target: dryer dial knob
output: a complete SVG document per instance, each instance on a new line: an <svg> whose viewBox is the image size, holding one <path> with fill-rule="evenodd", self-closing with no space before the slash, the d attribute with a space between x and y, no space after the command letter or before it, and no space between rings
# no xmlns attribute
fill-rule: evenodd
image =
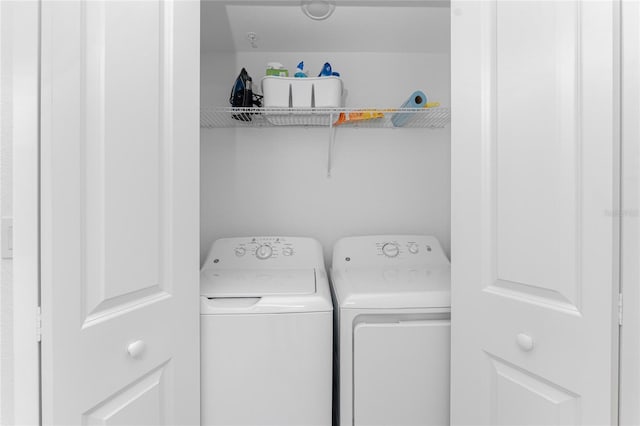
<svg viewBox="0 0 640 426"><path fill-rule="evenodd" d="M394 257L398 256L399 252L399 249L397 245L393 243L385 243L382 248L382 251L385 256L390 257Z"/></svg>
<svg viewBox="0 0 640 426"><path fill-rule="evenodd" d="M256 249L256 256L257 258L262 260L270 258L273 252L273 250L271 246L265 244L260 246Z"/></svg>
<svg viewBox="0 0 640 426"><path fill-rule="evenodd" d="M411 243L408 248L409 252L412 254L416 254L419 252L419 248L418 244L414 243Z"/></svg>
<svg viewBox="0 0 640 426"><path fill-rule="evenodd" d="M239 257L241 257L245 255L246 253L246 249L243 247L237 247L235 250L235 255Z"/></svg>

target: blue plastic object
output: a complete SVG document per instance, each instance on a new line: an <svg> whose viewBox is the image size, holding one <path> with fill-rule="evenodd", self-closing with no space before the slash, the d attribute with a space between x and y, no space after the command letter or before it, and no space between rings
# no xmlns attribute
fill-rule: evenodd
<svg viewBox="0 0 640 426"><path fill-rule="evenodd" d="M413 93L401 106L400 108L423 108L427 102L427 98L424 92L418 90ZM399 112L393 114L391 118L392 123L396 127L400 127L404 125L414 114L405 112L406 113Z"/></svg>
<svg viewBox="0 0 640 426"><path fill-rule="evenodd" d="M304 63L302 60L297 66L297 71L294 75L294 77L302 78L306 78L307 76L307 74L303 71L304 69Z"/></svg>
<svg viewBox="0 0 640 426"><path fill-rule="evenodd" d="M318 77L327 76L332 76L332 68L330 63L326 62L323 67Z"/></svg>

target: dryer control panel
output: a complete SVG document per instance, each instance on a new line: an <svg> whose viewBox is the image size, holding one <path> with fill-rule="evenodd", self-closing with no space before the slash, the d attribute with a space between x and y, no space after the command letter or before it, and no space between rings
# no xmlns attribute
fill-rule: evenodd
<svg viewBox="0 0 640 426"><path fill-rule="evenodd" d="M370 267L396 265L421 265L428 266L449 265L449 261L444 252L438 240L434 236L414 235L379 235L375 236L350 237L339 240L334 247L333 260L332 264L334 269L342 267L358 267L363 266Z"/></svg>
<svg viewBox="0 0 640 426"><path fill-rule="evenodd" d="M215 241L212 246L202 269L215 268L250 268L262 269L266 267L271 268L313 268L324 267L322 257L322 249L318 241L312 238L296 237L258 236L254 237L224 238Z"/></svg>

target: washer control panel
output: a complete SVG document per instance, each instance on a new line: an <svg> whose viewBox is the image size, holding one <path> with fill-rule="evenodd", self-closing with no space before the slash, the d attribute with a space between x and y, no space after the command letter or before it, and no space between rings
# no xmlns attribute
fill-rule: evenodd
<svg viewBox="0 0 640 426"><path fill-rule="evenodd" d="M449 261L444 252L439 242L435 237L418 235L381 235L377 236L351 237L340 239L334 248L333 261L333 267L378 266L413 264L435 265L439 264L448 265Z"/></svg>
<svg viewBox="0 0 640 426"><path fill-rule="evenodd" d="M322 259L322 249L320 245L315 239L299 237L267 237L255 237L223 238L215 241L210 250L203 268L215 268L219 267L238 268L302 267L307 264L316 267L318 259Z"/></svg>
<svg viewBox="0 0 640 426"><path fill-rule="evenodd" d="M294 256L296 253L295 244L284 237L253 237L249 239L237 241L234 252L237 257L242 257L248 255L253 256L257 259L262 260L274 259L280 256Z"/></svg>
<svg viewBox="0 0 640 426"><path fill-rule="evenodd" d="M414 241L410 239L405 240L396 238L391 238L388 240L381 240L376 242L377 254L380 256L384 256L388 258L405 257L410 258L414 256L419 257L418 255L423 251L430 252L434 250L429 242L422 242L417 239Z"/></svg>

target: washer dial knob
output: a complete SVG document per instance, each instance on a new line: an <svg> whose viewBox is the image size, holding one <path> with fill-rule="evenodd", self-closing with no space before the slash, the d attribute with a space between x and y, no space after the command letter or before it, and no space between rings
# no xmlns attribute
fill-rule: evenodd
<svg viewBox="0 0 640 426"><path fill-rule="evenodd" d="M291 256L293 253L293 249L290 247L284 247L282 250L283 255L286 256Z"/></svg>
<svg viewBox="0 0 640 426"><path fill-rule="evenodd" d="M397 245L393 243L385 243L382 248L382 251L385 256L390 257L394 257L398 256L399 252L399 249Z"/></svg>
<svg viewBox="0 0 640 426"><path fill-rule="evenodd" d="M418 244L414 243L410 243L412 244L409 244L408 249L411 254L416 254L419 252L419 248Z"/></svg>
<svg viewBox="0 0 640 426"><path fill-rule="evenodd" d="M271 246L264 244L265 245L260 245L256 250L256 257L259 259L264 260L270 258L273 252L273 250Z"/></svg>
<svg viewBox="0 0 640 426"><path fill-rule="evenodd" d="M241 257L245 255L246 253L246 249L243 247L237 247L235 250L235 254L237 257Z"/></svg>

